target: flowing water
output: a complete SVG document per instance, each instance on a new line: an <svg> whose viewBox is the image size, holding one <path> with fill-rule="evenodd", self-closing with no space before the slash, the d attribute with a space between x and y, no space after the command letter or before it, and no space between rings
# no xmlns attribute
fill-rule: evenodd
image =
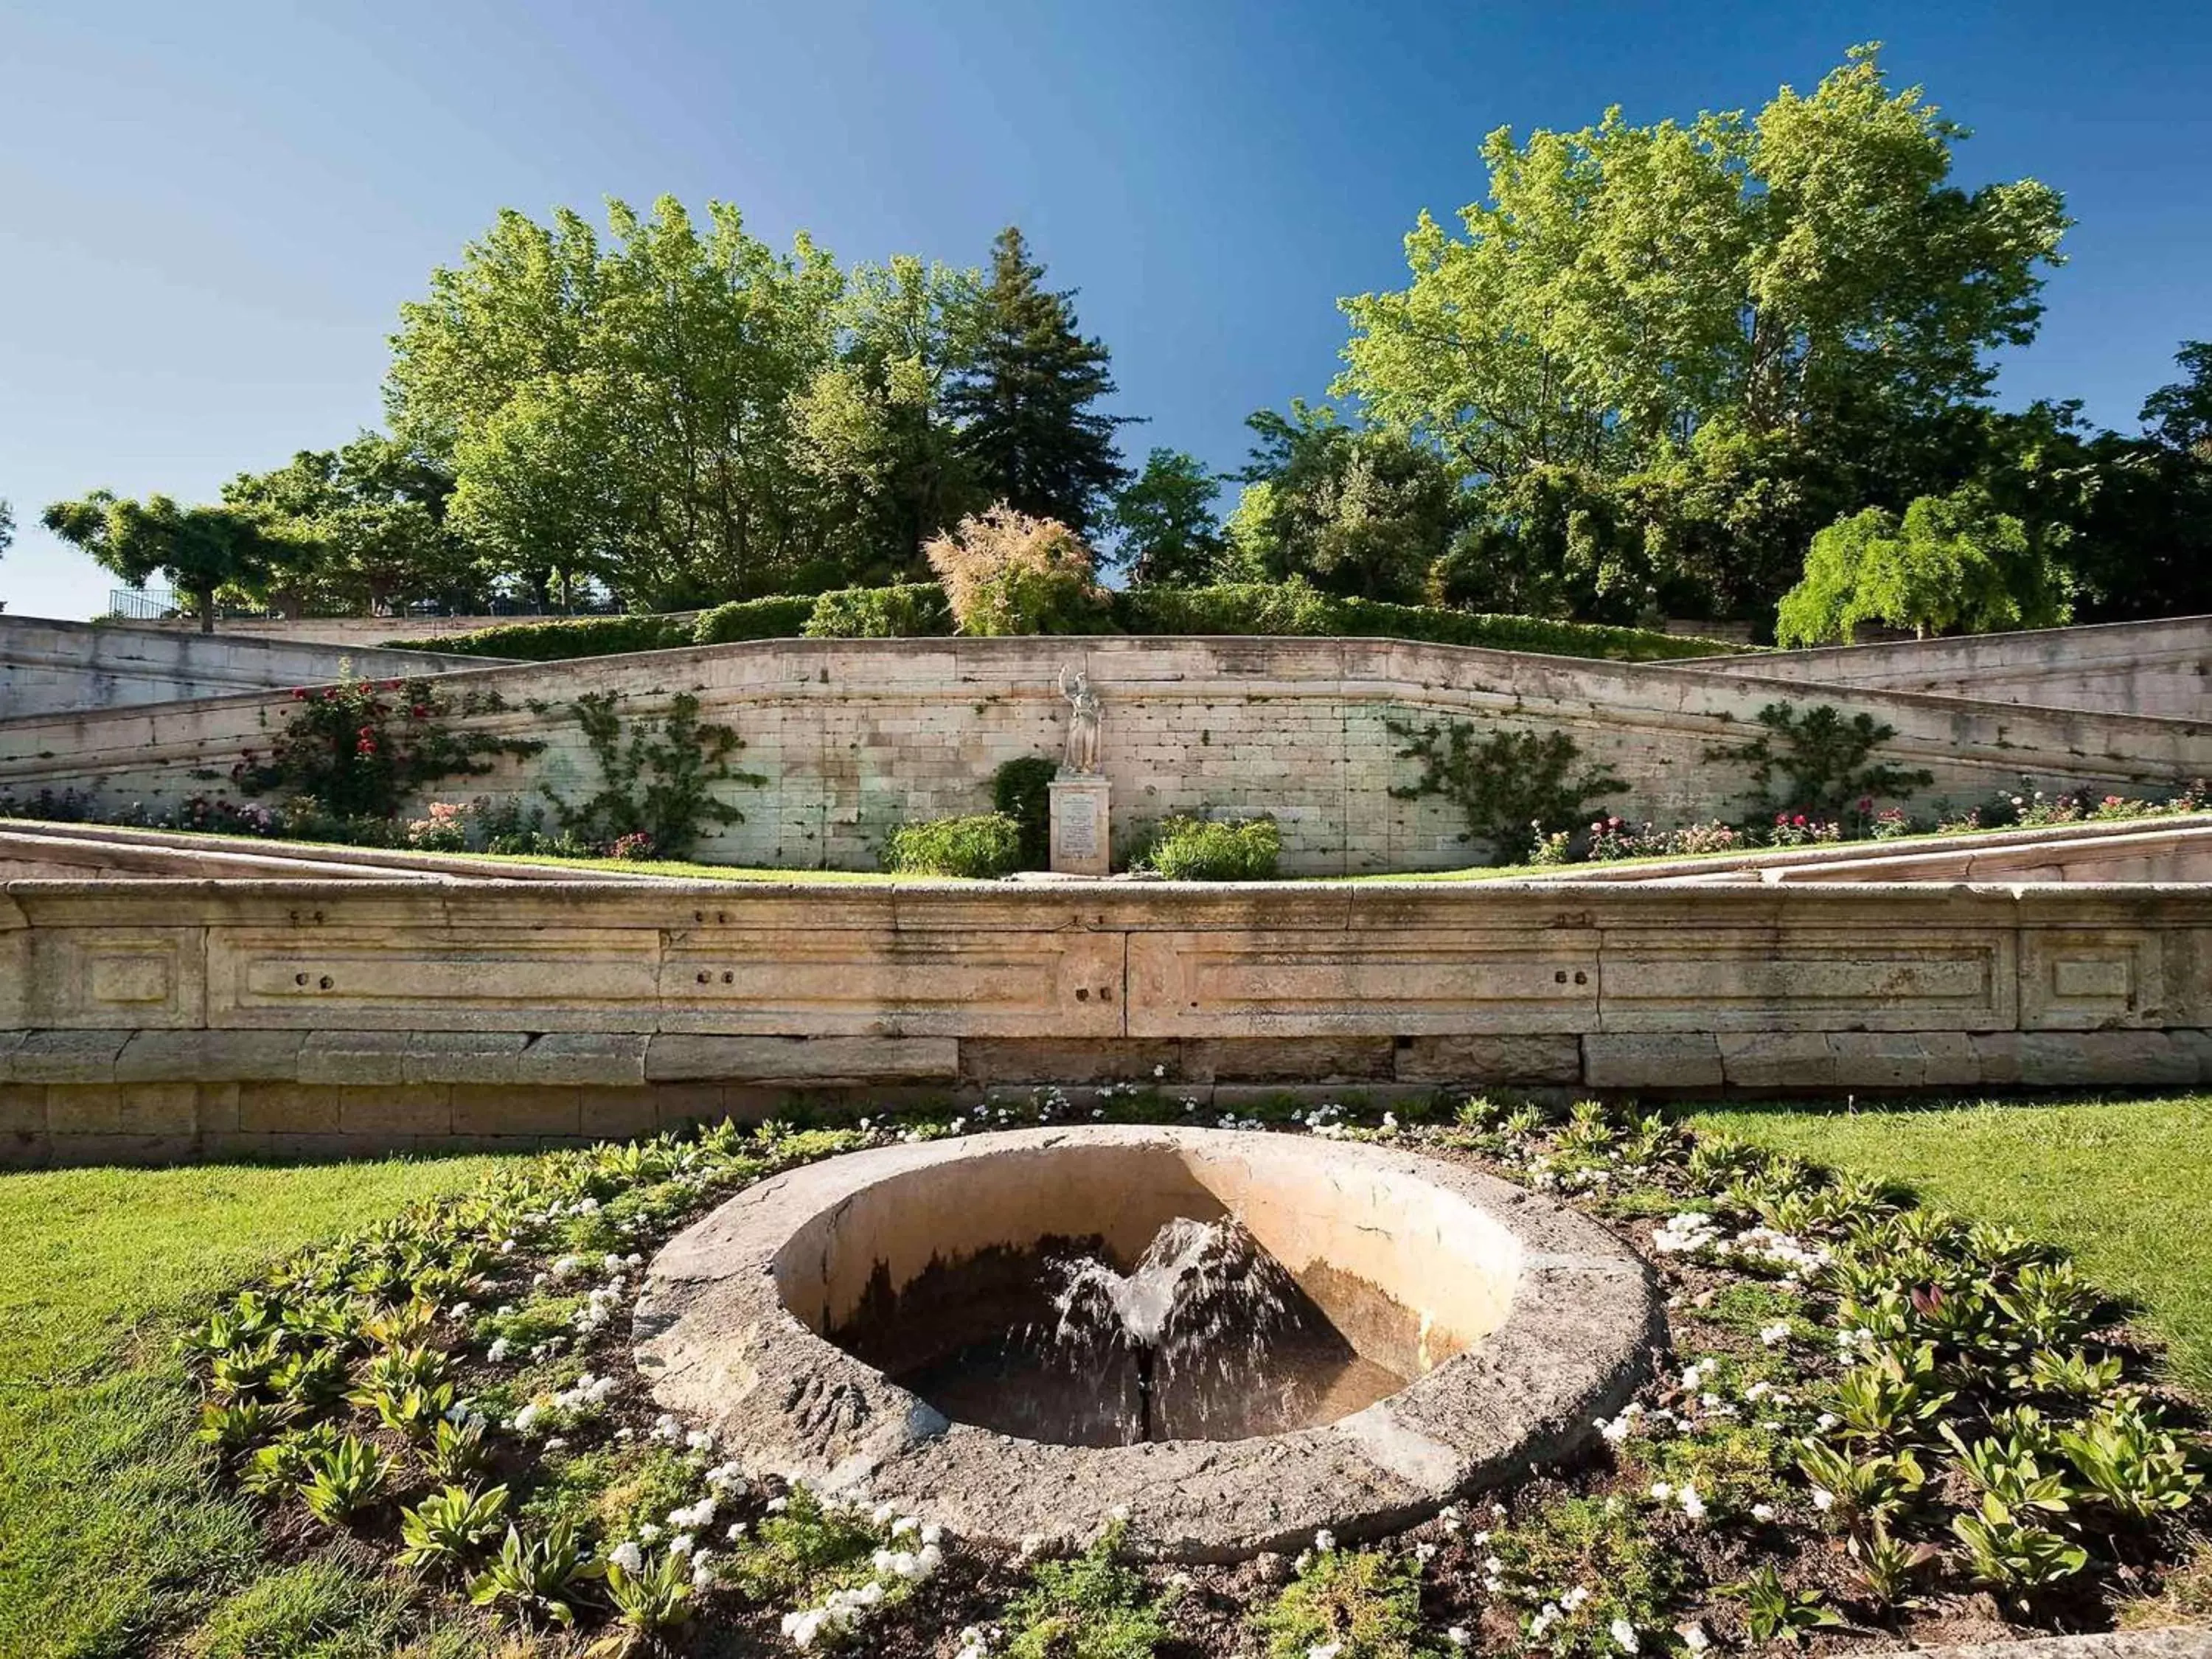
<svg viewBox="0 0 2212 1659"><path fill-rule="evenodd" d="M1176 1439L1239 1439L1332 1420L1398 1389L1405 1380L1358 1353L1274 1258L1234 1218L1212 1221L1172 1218L1125 1270L1099 1249L1052 1249L998 1260L971 1277L969 1296L940 1285L928 1301L984 1315L995 1328L894 1373L899 1381L955 1419L1034 1439L1097 1446Z"/></svg>

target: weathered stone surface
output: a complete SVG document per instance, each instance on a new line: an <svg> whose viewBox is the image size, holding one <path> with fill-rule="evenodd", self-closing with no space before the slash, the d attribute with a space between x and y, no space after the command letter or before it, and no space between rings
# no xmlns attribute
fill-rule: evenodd
<svg viewBox="0 0 2212 1659"><path fill-rule="evenodd" d="M1718 1037L1710 1033L1644 1034L1593 1033L1582 1037L1584 1083L1597 1088L1708 1089L1722 1085L1725 1079Z"/></svg>
<svg viewBox="0 0 2212 1659"><path fill-rule="evenodd" d="M1573 1036L1414 1036L1404 1040L1395 1050L1395 1076L1401 1081L1511 1085L1569 1085L1581 1081L1582 1058L1579 1040Z"/></svg>
<svg viewBox="0 0 2212 1659"><path fill-rule="evenodd" d="M572 1086L456 1085L451 1091L452 1129L461 1135L577 1135L582 1133L581 1090Z"/></svg>
<svg viewBox="0 0 2212 1659"><path fill-rule="evenodd" d="M519 1082L575 1085L641 1085L646 1082L646 1057L649 1038L642 1033L555 1031L538 1036L523 1051L515 1069Z"/></svg>
<svg viewBox="0 0 2212 1659"><path fill-rule="evenodd" d="M42 1133L47 1128L46 1085L0 1084L0 1133Z"/></svg>
<svg viewBox="0 0 2212 1659"><path fill-rule="evenodd" d="M451 1089L445 1085L416 1084L341 1089L335 1091L338 1110L338 1129L343 1134L367 1137L442 1136L453 1131L455 1125Z"/></svg>
<svg viewBox="0 0 2212 1659"><path fill-rule="evenodd" d="M414 1034L405 1031L317 1030L307 1032L300 1049L297 1078L301 1083L339 1085L349 1087L379 1085L400 1085L406 1081L406 1060Z"/></svg>
<svg viewBox="0 0 2212 1659"><path fill-rule="evenodd" d="M2212 1659L2212 1626L2124 1631L1978 1644L1947 1645L1922 1650L1923 1659Z"/></svg>
<svg viewBox="0 0 2212 1659"><path fill-rule="evenodd" d="M297 1078L304 1034L297 1032L191 1030L132 1032L115 1060L113 1074L118 1082L190 1080L250 1082L290 1082Z"/></svg>
<svg viewBox="0 0 2212 1659"><path fill-rule="evenodd" d="M1725 1081L1732 1087L1792 1091L1832 1087L1837 1080L1837 1061L1827 1034L1814 1032L1727 1032L1717 1038Z"/></svg>
<svg viewBox="0 0 2212 1659"><path fill-rule="evenodd" d="M950 1039L922 1037L744 1037L662 1034L651 1038L646 1059L647 1077L653 1081L724 1080L761 1083L807 1083L926 1079L953 1080L958 1077L958 1046Z"/></svg>
<svg viewBox="0 0 2212 1659"><path fill-rule="evenodd" d="M115 1061L130 1033L111 1030L40 1030L24 1032L21 1042L4 1056L7 1079L18 1083L69 1084L106 1083L113 1079Z"/></svg>
<svg viewBox="0 0 2212 1659"><path fill-rule="evenodd" d="M266 1083L246 1083L239 1085L236 1107L238 1132L251 1134L337 1133L340 1128L339 1089L334 1085Z"/></svg>
<svg viewBox="0 0 2212 1659"><path fill-rule="evenodd" d="M1188 1075L1182 1045L1176 1042L1113 1039L969 1039L958 1044L958 1079L963 1083L986 1086L1006 1083L1080 1085L1104 1082L1159 1082L1165 1088Z"/></svg>
<svg viewBox="0 0 2212 1659"><path fill-rule="evenodd" d="M512 1084L519 1080L520 1060L529 1038L519 1031L416 1031L410 1036L403 1063L404 1079L410 1083Z"/></svg>
<svg viewBox="0 0 2212 1659"><path fill-rule="evenodd" d="M636 1317L639 1361L662 1405L712 1426L741 1462L801 1474L830 1491L856 1487L988 1542L1075 1537L1112 1505L1127 1504L1135 1548L1175 1559L1225 1559L1304 1547L1324 1526L1349 1539L1407 1525L1456 1496L1565 1454L1634 1389L1662 1328L1647 1268L1601 1228L1541 1199L1466 1169L1391 1149L1263 1134L1078 1126L878 1149L789 1171L741 1193L671 1243L654 1261ZM1378 1286L1418 1317L1395 1325L1429 1358L1413 1381L1378 1404L1313 1429L1235 1441L1079 1447L1007 1437L955 1422L809 1328L848 1317L885 1266L896 1290L931 1260L1079 1229L1137 1248L1186 1201L1231 1209L1279 1260Z"/></svg>
<svg viewBox="0 0 2212 1659"><path fill-rule="evenodd" d="M1974 1085L1982 1080L1979 1059L1972 1040L1964 1033L1923 1032L1829 1033L1826 1040L1833 1055L1833 1081L1842 1087L1911 1089Z"/></svg>

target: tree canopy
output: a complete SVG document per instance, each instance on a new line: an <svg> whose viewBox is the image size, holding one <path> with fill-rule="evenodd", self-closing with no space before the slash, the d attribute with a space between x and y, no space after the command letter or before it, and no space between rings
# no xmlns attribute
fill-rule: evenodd
<svg viewBox="0 0 2212 1659"><path fill-rule="evenodd" d="M158 573L179 592L191 598L203 633L213 631L216 593L227 586L263 586L283 568L302 557L302 549L274 535L255 514L229 506L182 507L166 495L151 495L143 502L98 489L80 499L53 503L41 515L45 526L136 587Z"/></svg>
<svg viewBox="0 0 2212 1659"><path fill-rule="evenodd" d="M1133 586L1200 586L1218 577L1225 545L1214 507L1221 483L1200 459L1184 452L1154 447L1139 473L1125 483L1115 497L1105 523L1119 539L1115 556Z"/></svg>

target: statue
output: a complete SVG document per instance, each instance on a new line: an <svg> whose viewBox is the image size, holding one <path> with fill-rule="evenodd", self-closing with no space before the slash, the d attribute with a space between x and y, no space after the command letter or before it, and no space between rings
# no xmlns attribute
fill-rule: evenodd
<svg viewBox="0 0 2212 1659"><path fill-rule="evenodd" d="M1059 690L1072 706L1064 756L1060 769L1062 775L1097 775L1098 769L1102 702L1089 686L1085 672L1077 669L1071 685L1067 669L1063 665L1059 677Z"/></svg>

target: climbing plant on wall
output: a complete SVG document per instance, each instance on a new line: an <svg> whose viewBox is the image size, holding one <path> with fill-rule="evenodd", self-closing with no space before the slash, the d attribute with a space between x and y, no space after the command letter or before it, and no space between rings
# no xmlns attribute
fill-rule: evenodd
<svg viewBox="0 0 2212 1659"><path fill-rule="evenodd" d="M1934 781L1930 771L1868 763L1872 752L1896 736L1895 728L1862 712L1846 718L1833 705L1817 705L1800 712L1787 702L1765 705L1755 717L1762 731L1743 744L1708 748L1706 759L1741 763L1749 767L1752 786L1747 797L1768 810L1838 812L1863 800L1905 798Z"/></svg>
<svg viewBox="0 0 2212 1659"><path fill-rule="evenodd" d="M1583 815L1589 803L1626 786L1608 768L1581 768L1581 747L1567 733L1497 726L1483 733L1474 722L1455 720L1418 725L1393 719L1386 723L1390 734L1405 741L1396 756L1420 763L1423 775L1413 786L1392 786L1389 793L1400 799L1437 796L1459 806L1466 817L1468 837L1490 842L1498 862L1510 861L1549 832L1571 827Z"/></svg>
<svg viewBox="0 0 2212 1659"><path fill-rule="evenodd" d="M546 787L544 790L564 831L589 844L623 849L632 855L676 859L686 854L711 826L744 822L744 812L715 793L714 786L728 781L755 787L767 781L763 775L738 769L730 759L744 744L733 727L700 720L700 699L688 692L672 697L664 715L629 722L617 713L617 695L607 692L586 695L570 706L600 773L601 787L580 802L571 804Z"/></svg>
<svg viewBox="0 0 2212 1659"><path fill-rule="evenodd" d="M293 707L265 757L249 750L232 769L231 777L244 795L285 795L337 819L392 818L414 791L441 779L487 773L501 755L527 757L543 750L544 742L457 730L449 722L506 708L497 690L472 690L452 698L424 678L370 680L351 678L329 686L294 688Z"/></svg>

